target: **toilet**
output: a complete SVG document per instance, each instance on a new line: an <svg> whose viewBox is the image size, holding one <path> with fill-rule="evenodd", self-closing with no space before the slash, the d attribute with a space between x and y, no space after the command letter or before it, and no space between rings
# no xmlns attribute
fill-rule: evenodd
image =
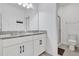
<svg viewBox="0 0 79 59"><path fill-rule="evenodd" d="M77 42L76 40L77 36L75 35L70 35L68 40L69 48L70 51L75 51L75 47Z"/></svg>

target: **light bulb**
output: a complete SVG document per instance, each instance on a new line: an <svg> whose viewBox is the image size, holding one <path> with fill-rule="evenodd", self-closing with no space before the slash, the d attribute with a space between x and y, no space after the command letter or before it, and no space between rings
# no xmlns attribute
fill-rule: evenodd
<svg viewBox="0 0 79 59"><path fill-rule="evenodd" d="M18 5L22 5L23 7L32 8L33 8L33 7L32 3L18 3Z"/></svg>
<svg viewBox="0 0 79 59"><path fill-rule="evenodd" d="M33 7L31 3L28 3L27 8L33 8Z"/></svg>

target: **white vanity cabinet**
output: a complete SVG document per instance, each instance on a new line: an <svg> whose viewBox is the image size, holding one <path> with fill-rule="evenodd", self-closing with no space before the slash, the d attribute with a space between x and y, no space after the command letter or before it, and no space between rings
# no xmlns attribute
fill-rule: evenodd
<svg viewBox="0 0 79 59"><path fill-rule="evenodd" d="M24 36L16 37L12 38L8 38L0 40L0 45L1 43L0 50L0 55L7 56L37 56L44 52L45 50L46 52L46 34L42 33L44 34L36 34L38 35L34 34L36 35Z"/></svg>
<svg viewBox="0 0 79 59"><path fill-rule="evenodd" d="M6 56L33 56L33 41L28 41L30 42L24 42L26 43L14 45L9 47L3 48L3 55Z"/></svg>
<svg viewBox="0 0 79 59"><path fill-rule="evenodd" d="M45 51L46 51L46 38L47 40L46 34L40 34L42 35L37 35L33 37L34 41L34 54L35 56L39 55Z"/></svg>

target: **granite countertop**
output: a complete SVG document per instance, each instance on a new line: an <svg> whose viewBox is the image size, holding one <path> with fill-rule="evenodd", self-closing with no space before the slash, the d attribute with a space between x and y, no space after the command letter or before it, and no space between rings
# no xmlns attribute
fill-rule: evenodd
<svg viewBox="0 0 79 59"><path fill-rule="evenodd" d="M0 39L7 39L20 37L29 36L37 35L46 33L48 32L44 31L40 30L41 31L26 31L28 32L20 31L8 31L0 32Z"/></svg>

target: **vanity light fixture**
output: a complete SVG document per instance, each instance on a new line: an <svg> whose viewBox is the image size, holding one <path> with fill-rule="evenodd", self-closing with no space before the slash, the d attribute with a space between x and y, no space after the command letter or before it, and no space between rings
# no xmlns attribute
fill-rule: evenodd
<svg viewBox="0 0 79 59"><path fill-rule="evenodd" d="M23 7L27 7L29 10L29 8L33 8L33 7L32 3L18 3L18 5L22 5Z"/></svg>

